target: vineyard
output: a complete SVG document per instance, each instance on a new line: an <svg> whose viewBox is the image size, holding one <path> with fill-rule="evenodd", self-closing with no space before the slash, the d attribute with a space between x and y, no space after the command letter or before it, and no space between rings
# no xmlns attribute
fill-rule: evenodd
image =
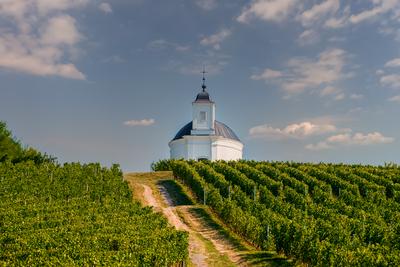
<svg viewBox="0 0 400 267"><path fill-rule="evenodd" d="M244 161L227 162L219 161L215 162L203 161L163 160L152 165L154 170L171 170L176 178L189 187L199 202L208 205L221 220L244 239L262 250L274 250L296 261L315 266L400 266L400 168L394 164L382 167L354 165L314 164Z"/></svg>
<svg viewBox="0 0 400 267"><path fill-rule="evenodd" d="M152 165L154 171L172 171L175 178L186 186L200 204L207 205L220 220L241 238L262 251L275 251L300 264L314 266L400 266L400 167L396 165L378 166L242 161L204 161L162 160ZM96 164L69 163L62 165L56 163L55 159L30 148L23 148L19 142L15 141L4 123L0 122L0 266L98 266L185 266L188 261L189 233L174 229L163 216L132 200L132 193L118 165L106 168Z"/></svg>
<svg viewBox="0 0 400 267"><path fill-rule="evenodd" d="M115 266L177 266L186 261L188 254L188 238L187 233L173 229L164 217L153 212L151 208L144 208L138 203L132 201L131 191L123 180L119 167L115 165L109 169L103 168L98 164L89 164L85 165L74 163L61 166L53 162L35 163L31 161L16 163L5 161L0 163L0 266Z"/></svg>

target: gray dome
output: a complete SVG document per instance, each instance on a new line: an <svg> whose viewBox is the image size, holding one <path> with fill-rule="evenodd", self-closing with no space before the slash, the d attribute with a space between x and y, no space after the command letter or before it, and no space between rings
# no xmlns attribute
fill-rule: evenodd
<svg viewBox="0 0 400 267"><path fill-rule="evenodd" d="M198 93L195 101L211 101L210 98L209 93L206 91L200 91L202 92Z"/></svg>
<svg viewBox="0 0 400 267"><path fill-rule="evenodd" d="M233 131L233 130L223 123L216 120L214 124L215 136L225 137L223 138L232 139L240 142L240 140L237 136ZM180 129L173 139L172 141L183 138L183 136L190 135L191 135L192 126L192 122L190 122Z"/></svg>
<svg viewBox="0 0 400 267"><path fill-rule="evenodd" d="M202 90L201 92L197 94L195 101L196 102L212 102L210 98L209 94L206 90L207 87L206 86L204 82L205 82L205 80L203 76L203 81Z"/></svg>

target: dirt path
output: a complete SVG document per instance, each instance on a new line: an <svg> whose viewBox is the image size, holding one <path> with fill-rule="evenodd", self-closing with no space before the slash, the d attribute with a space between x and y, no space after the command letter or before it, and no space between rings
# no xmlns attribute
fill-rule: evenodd
<svg viewBox="0 0 400 267"><path fill-rule="evenodd" d="M179 230L183 230L189 232L189 258L188 267L197 266L222 266L226 267L243 266L293 266L292 262L288 260L283 256L270 251L259 251L253 248L238 237L233 235L229 230L224 229L219 221L211 216L204 206L194 204L187 195L182 186L171 178L172 172L148 172L146 173L129 173L124 176L132 189L134 199L138 200L144 204L154 207L154 210L163 214L167 219L169 223Z"/></svg>
<svg viewBox="0 0 400 267"><path fill-rule="evenodd" d="M168 220L171 225L174 225L177 229L189 232L189 257L195 266L207 266L206 261L208 257L205 246L204 241L199 239L197 234L200 234L204 239L209 240L218 252L220 254L225 254L233 264L240 266L246 266L244 259L240 255L240 251L236 250L235 246L231 243L215 229L214 229L207 224L201 216L190 210L195 206L188 205L186 206L174 206L174 203L165 187L158 185L158 189L165 204L158 203L154 196L151 188L147 185L141 184L144 189L143 196L148 205L153 206L156 210L161 211ZM178 212L183 219L183 221L176 213ZM163 207L166 203L167 207Z"/></svg>
<svg viewBox="0 0 400 267"><path fill-rule="evenodd" d="M186 222L191 229L192 230L196 231L202 235L206 239L210 240L219 253L227 255L232 262L239 266L246 266L245 261L240 255L240 251L237 251L234 245L230 242L216 230L212 228L196 213L191 211L192 207L190 206L178 206L179 210L184 218Z"/></svg>
<svg viewBox="0 0 400 267"><path fill-rule="evenodd" d="M206 262L206 250L203 243L198 239L187 225L178 217L174 211L177 207L170 206L166 207L162 207L161 203L158 203L156 199L153 194L152 190L148 185L140 184L144 189L143 196L147 204L154 207L156 210L161 211L168 220L170 224L176 227L177 229L182 230L189 232L189 257L194 266L209 266ZM165 189L162 196L167 199L166 203L171 205L172 201L169 197Z"/></svg>
<svg viewBox="0 0 400 267"><path fill-rule="evenodd" d="M216 249L219 253L227 255L230 260L237 265L246 266L243 259L235 248L235 246L228 241L219 232L208 225L201 216L200 216L190 210L194 207L190 205L181 205L173 208L178 211L180 216L182 216L185 222L186 231L199 233L204 239L210 240ZM172 207L174 203L165 187L159 185L158 188L165 203Z"/></svg>
<svg viewBox="0 0 400 267"><path fill-rule="evenodd" d="M141 184L143 185L141 185L144 189L143 196L145 200L148 205L156 208L160 208L159 204L158 203L154 197L152 191L152 190L149 186Z"/></svg>

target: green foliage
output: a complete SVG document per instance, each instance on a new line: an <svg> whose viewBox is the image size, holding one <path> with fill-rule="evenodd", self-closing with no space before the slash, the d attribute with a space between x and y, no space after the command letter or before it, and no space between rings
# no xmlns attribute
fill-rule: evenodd
<svg viewBox="0 0 400 267"><path fill-rule="evenodd" d="M170 171L171 169L171 163L174 161L170 160L161 160L157 162L153 162L151 165L151 169L154 171Z"/></svg>
<svg viewBox="0 0 400 267"><path fill-rule="evenodd" d="M0 164L0 266L169 266L180 264L188 258L188 235L169 226L167 220L159 214L154 213L151 208L144 208L138 203L132 201L132 194L127 184L122 178L122 172L117 164L108 169L96 164L87 164L69 163L62 166L49 162L38 164L33 161L20 162L16 164L7 161Z"/></svg>
<svg viewBox="0 0 400 267"><path fill-rule="evenodd" d="M0 162L8 160L12 160L21 156L23 150L21 144L13 138L11 131L8 130L5 122L0 121Z"/></svg>
<svg viewBox="0 0 400 267"><path fill-rule="evenodd" d="M266 175L261 171L249 165L241 163L239 163L235 165L236 169L243 173L245 175L249 178L253 180L257 183L265 186L268 187L275 196L279 196L283 188L283 185L281 181L277 182Z"/></svg>
<svg viewBox="0 0 400 267"><path fill-rule="evenodd" d="M214 170L221 174L225 176L225 178L235 184L239 185L242 189L244 191L249 195L253 194L256 183L252 180L248 178L243 174L241 172L230 166L226 163L221 161L213 163L210 163Z"/></svg>
<svg viewBox="0 0 400 267"><path fill-rule="evenodd" d="M385 167L379 167L355 165L311 164L245 161L233 162L190 162L176 161L163 162L163 166L169 164L180 168L169 168L198 195L206 188L207 192L206 202L232 230L254 245L264 249L274 249L311 266L400 266L400 203L399 177L400 172L397 165L389 165ZM257 198L254 198L254 188L257 188ZM226 191L227 186L230 190Z"/></svg>
<svg viewBox="0 0 400 267"><path fill-rule="evenodd" d="M12 135L11 131L9 131L5 122L0 121L0 162L9 161L16 163L28 161L32 161L38 164L48 162L54 162L55 158L45 154L43 154L36 150L32 148L23 148L20 142L15 139Z"/></svg>
<svg viewBox="0 0 400 267"><path fill-rule="evenodd" d="M209 183L210 183L220 190L221 194L225 197L229 197L229 192L231 184L227 181L223 175L216 172L213 168L208 165L207 165L202 162L192 164L200 175L202 177Z"/></svg>

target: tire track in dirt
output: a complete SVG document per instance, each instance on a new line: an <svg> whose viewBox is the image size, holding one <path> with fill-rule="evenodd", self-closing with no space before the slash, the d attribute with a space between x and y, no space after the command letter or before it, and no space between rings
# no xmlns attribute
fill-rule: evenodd
<svg viewBox="0 0 400 267"><path fill-rule="evenodd" d="M179 206L179 210L185 219L191 229L199 233L206 239L210 240L216 249L222 254L227 255L230 260L235 264L239 266L247 266L247 265L241 255L240 251L237 250L234 245L230 242L221 234L216 230L207 225L201 217L194 213L189 210L193 208L192 206Z"/></svg>
<svg viewBox="0 0 400 267"><path fill-rule="evenodd" d="M147 185L141 184L144 189L143 196L145 200L148 205L154 207L156 211L161 211L168 220L170 224L174 226L179 230L183 230L189 232L189 257L192 263L196 266L209 266L206 262L207 257L206 254L206 250L203 243L198 239L190 228L175 214L174 210L177 207L170 206L166 207L162 207L161 203L159 203L154 196L151 188ZM172 201L169 197L168 193L164 189L163 198L169 198L169 199L164 201L169 205Z"/></svg>
<svg viewBox="0 0 400 267"><path fill-rule="evenodd" d="M144 197L147 203L163 213L170 223L170 224L175 226L177 229L189 232L189 255L192 262L197 266L207 266L205 260L208 258L204 243L195 234L200 234L205 239L209 240L220 254L224 254L228 257L230 261L239 266L247 266L245 259L241 256L241 252L225 237L215 229L211 227L197 214L190 210L195 206L185 205L174 206L174 202L171 198L166 188L162 185L158 185L158 189L167 207L162 207L163 205L156 200L150 187L146 185L142 184L140 185L144 187ZM183 218L183 221L176 213L177 210Z"/></svg>

